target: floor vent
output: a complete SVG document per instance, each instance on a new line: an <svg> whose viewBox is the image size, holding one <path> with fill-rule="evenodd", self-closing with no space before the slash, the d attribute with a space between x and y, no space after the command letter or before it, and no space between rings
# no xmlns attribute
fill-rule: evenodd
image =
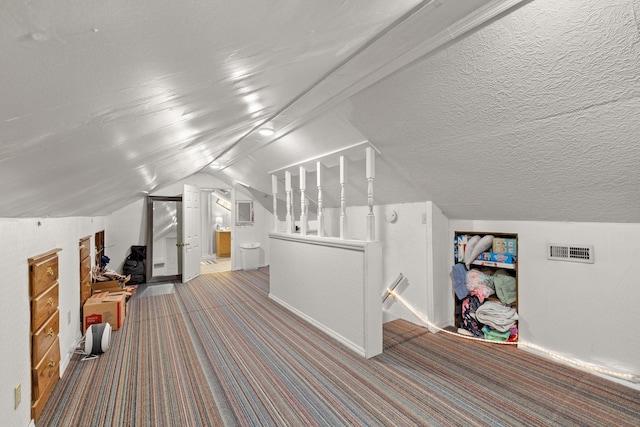
<svg viewBox="0 0 640 427"><path fill-rule="evenodd" d="M548 244L547 253L547 259L586 263L594 263L594 250L593 246L585 245Z"/></svg>

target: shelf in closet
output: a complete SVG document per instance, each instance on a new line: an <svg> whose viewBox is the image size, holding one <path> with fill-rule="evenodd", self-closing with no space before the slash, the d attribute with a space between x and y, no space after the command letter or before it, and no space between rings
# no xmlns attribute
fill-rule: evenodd
<svg viewBox="0 0 640 427"><path fill-rule="evenodd" d="M471 263L472 265L489 267L493 267L507 269L514 270L516 269L516 265L511 263L503 263L491 261L476 260Z"/></svg>

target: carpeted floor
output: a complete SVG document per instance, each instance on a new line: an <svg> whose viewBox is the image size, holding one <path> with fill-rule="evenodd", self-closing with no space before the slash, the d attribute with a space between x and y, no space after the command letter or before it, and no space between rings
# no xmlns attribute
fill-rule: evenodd
<svg viewBox="0 0 640 427"><path fill-rule="evenodd" d="M400 320L384 325L385 353L370 360L363 359L268 299L268 269L206 275L162 292L141 292L129 302L125 327L113 333L112 348L97 360L82 362L75 356L45 408L37 426L165 426L339 426L344 425L367 426L513 426L522 425L575 426L639 426L640 417L640 392L510 347L471 342L446 335L428 333L425 329Z"/></svg>

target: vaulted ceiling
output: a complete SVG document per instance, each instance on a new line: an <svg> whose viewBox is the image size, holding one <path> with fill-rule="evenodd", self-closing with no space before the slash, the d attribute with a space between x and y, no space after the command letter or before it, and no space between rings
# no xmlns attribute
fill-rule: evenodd
<svg viewBox="0 0 640 427"><path fill-rule="evenodd" d="M233 1L138 1L6 0L0 12L0 86L0 159L1 217L106 215L158 188L178 181L200 171L214 174L230 185L242 181L256 192L271 193L271 172L279 176L308 160L321 157L328 167L325 202L335 206L338 192L334 156L322 157L336 151L350 158L351 203L366 204L364 146L377 149L375 203L396 203L432 200L451 218L479 219L640 222L640 148L640 79L638 19L640 8L633 0L571 2L502 0L417 0ZM265 138L256 131L267 123L273 124L276 134Z"/></svg>

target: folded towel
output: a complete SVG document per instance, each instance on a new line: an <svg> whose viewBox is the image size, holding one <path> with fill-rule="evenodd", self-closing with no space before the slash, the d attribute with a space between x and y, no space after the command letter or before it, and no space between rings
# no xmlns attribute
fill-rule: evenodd
<svg viewBox="0 0 640 427"><path fill-rule="evenodd" d="M480 322L491 327L492 328L501 332L509 331L510 328L515 327L518 315L515 309L493 301L485 301L476 311L476 319Z"/></svg>

